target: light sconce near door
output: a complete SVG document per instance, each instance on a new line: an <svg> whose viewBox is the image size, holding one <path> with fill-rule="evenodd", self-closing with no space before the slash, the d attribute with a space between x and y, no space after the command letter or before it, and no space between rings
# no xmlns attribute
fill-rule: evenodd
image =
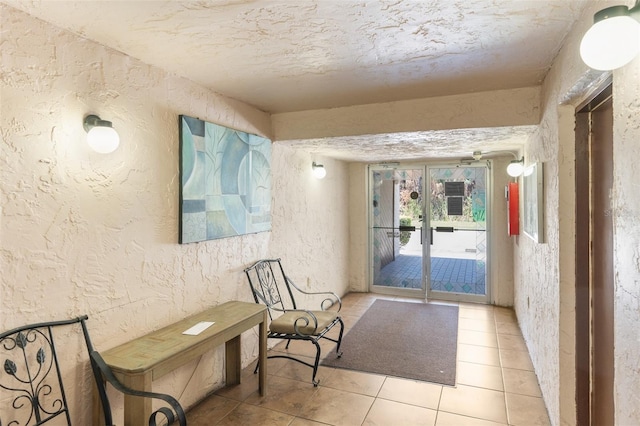
<svg viewBox="0 0 640 426"><path fill-rule="evenodd" d="M318 179L323 179L326 175L326 170L323 165L314 163L313 161L312 166L312 171L314 176Z"/></svg>
<svg viewBox="0 0 640 426"><path fill-rule="evenodd" d="M622 67L632 61L640 51L640 0L636 0L635 5L630 9L626 6L613 6L601 10L594 15L594 25L584 34L580 47L580 54L586 65L593 69L606 71Z"/></svg>
<svg viewBox="0 0 640 426"><path fill-rule="evenodd" d="M512 160L508 166L507 167L507 172L510 176L515 177L517 177L521 175L524 171L524 157L523 157L519 160Z"/></svg>
<svg viewBox="0 0 640 426"><path fill-rule="evenodd" d="M97 152L106 154L112 152L118 148L120 140L117 131L112 126L112 122L100 119L100 117L93 115L87 115L84 119L83 126L87 134L87 142L91 148Z"/></svg>

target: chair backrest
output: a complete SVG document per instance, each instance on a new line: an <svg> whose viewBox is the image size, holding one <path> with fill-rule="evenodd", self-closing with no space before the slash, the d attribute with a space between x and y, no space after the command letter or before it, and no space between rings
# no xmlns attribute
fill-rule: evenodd
<svg viewBox="0 0 640 426"><path fill-rule="evenodd" d="M72 425L59 360L70 359L70 354L58 355L54 335L63 335L63 330L54 330L80 323L92 371L104 418L104 425L113 426L111 407L107 396L105 380L118 391L140 397L162 399L169 407L163 406L155 410L149 419L149 426L160 424L178 424L186 426L186 417L184 411L177 400L169 395L135 390L121 384L99 354L93 347L86 324L88 317L84 315L70 320L47 322L22 326L0 334L0 360L3 364L3 371L0 371L0 406L10 406L13 410L0 410L0 426L37 426L49 423L58 425L65 421L68 426Z"/></svg>
<svg viewBox="0 0 640 426"><path fill-rule="evenodd" d="M271 309L274 308L279 310L292 309L297 309L295 298L283 269L280 259L266 259L260 260L244 270L247 276L255 302L265 304L269 309L269 315L272 315Z"/></svg>
<svg viewBox="0 0 640 426"><path fill-rule="evenodd" d="M0 425L42 425L51 421L57 424L66 419L66 424L71 425L71 421L56 346L54 329L78 323L88 318L84 316L65 321L47 322L23 326L0 334L0 361L3 365L0 374L0 389L14 410L10 412L3 410L4 419L0 417Z"/></svg>

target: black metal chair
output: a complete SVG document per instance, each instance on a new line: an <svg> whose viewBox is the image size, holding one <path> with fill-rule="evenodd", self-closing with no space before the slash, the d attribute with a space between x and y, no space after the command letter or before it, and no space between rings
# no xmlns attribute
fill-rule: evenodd
<svg viewBox="0 0 640 426"><path fill-rule="evenodd" d="M267 306L270 318L268 338L287 340L287 350L292 340L308 341L315 345L316 351L315 360L313 364L289 355L269 355L268 358L283 358L290 359L313 368L312 379L313 386L317 386L319 382L316 377L321 356L321 348L319 341L324 338L337 344L336 351L339 358L342 354L340 349L344 328L344 323L338 314L341 308L341 300L334 292L307 292L298 287L285 273L280 259L264 259L256 262L244 270L246 274L256 303L262 303ZM299 309L296 300L296 295L325 296L319 304L319 310ZM336 324L340 325L339 336L335 338L326 335ZM332 311L327 309L337 305L337 309ZM254 371L258 372L259 364Z"/></svg>
<svg viewBox="0 0 640 426"><path fill-rule="evenodd" d="M112 426L112 415L109 400L107 396L105 382L110 383L118 392L143 397L161 399L167 404L153 412L149 419L149 426L160 424L177 422L181 426L187 425L184 411L176 399L169 395L133 390L121 384L92 345L86 325L87 315L68 320L47 322L22 326L0 334L0 361L3 365L3 369L0 373L0 389L11 394L2 396L9 399L12 411L5 409L0 412L0 426L5 425L36 426L48 423L57 424L66 420L66 425L72 425L61 372L61 362L75 358L74 354L58 354L54 334L68 332L69 326L80 323L89 356L91 366L102 405L105 425ZM58 330L65 326L68 330Z"/></svg>

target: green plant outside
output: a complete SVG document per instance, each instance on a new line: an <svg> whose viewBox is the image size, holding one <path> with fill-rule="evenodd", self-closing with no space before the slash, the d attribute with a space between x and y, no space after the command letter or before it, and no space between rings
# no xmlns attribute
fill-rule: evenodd
<svg viewBox="0 0 640 426"><path fill-rule="evenodd" d="M410 239L411 233L410 231L400 231L400 246L404 246L408 243ZM411 226L412 222L412 219L408 217L401 217L400 220L400 226Z"/></svg>

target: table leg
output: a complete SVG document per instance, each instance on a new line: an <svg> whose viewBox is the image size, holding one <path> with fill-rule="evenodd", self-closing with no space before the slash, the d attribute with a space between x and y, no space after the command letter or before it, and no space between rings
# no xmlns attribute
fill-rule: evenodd
<svg viewBox="0 0 640 426"><path fill-rule="evenodd" d="M263 320L259 326L259 366L260 364L259 373L259 391L261 396L266 396L267 392L266 386L267 372L267 315L266 310L263 314Z"/></svg>
<svg viewBox="0 0 640 426"><path fill-rule="evenodd" d="M225 342L226 386L239 384L241 379L241 336L239 335Z"/></svg>
<svg viewBox="0 0 640 426"><path fill-rule="evenodd" d="M124 395L124 426L138 426L147 424L152 411L152 400L149 398L137 397L139 396ZM118 377L124 385L133 389L152 392L152 375L150 370L149 372L136 375L122 375Z"/></svg>

